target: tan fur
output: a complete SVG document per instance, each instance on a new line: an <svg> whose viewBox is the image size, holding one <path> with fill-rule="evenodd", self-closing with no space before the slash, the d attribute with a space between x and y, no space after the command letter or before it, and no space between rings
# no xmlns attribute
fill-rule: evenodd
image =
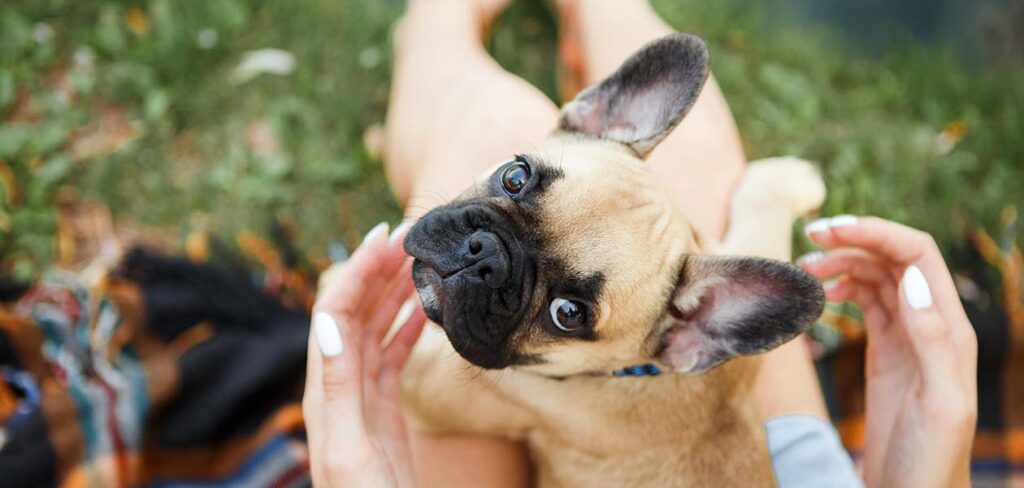
<svg viewBox="0 0 1024 488"><path fill-rule="evenodd" d="M671 182L658 182L645 164L620 145L555 133L537 153L545 162L561 167L566 175L544 193L541 232L558 237L558 249L564 261L582 273L602 272L608 277L597 312L597 342L551 341L527 337L520 351L558 360L498 371L477 369L455 353L441 329L431 325L404 370L402 380L407 410L416 427L425 431L493 434L526 441L538 470L539 486L773 486L774 481L765 442L763 425L753 405L752 386L758 363L756 356L732 360L702 375L663 374L656 377L628 378L574 376L558 381L540 375L566 375L589 370L607 371L652 360L652 326L665 310L650 305L668 301L684 253L751 255L788 260L792 219L815 209L824 198L824 186L811 164L788 157L751 164L734 198L729 236L722 246L699 239L670 197Z"/></svg>

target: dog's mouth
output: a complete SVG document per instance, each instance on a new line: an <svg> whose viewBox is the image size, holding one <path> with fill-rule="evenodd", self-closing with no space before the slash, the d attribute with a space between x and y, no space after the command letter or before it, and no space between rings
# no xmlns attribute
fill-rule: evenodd
<svg viewBox="0 0 1024 488"><path fill-rule="evenodd" d="M430 320L438 324L443 324L444 298L445 297L443 284L444 276L420 259L415 259L412 267L413 278L417 292L420 298L427 316Z"/></svg>
<svg viewBox="0 0 1024 488"><path fill-rule="evenodd" d="M511 345L510 337L517 328L527 299L508 300L506 296L519 294L512 290L489 290L465 276L466 269L450 272L445 276L421 259L415 259L413 266L413 280L428 318L442 327L456 351L471 363L484 368L497 369L528 362L526 358L519 355Z"/></svg>
<svg viewBox="0 0 1024 488"><path fill-rule="evenodd" d="M513 319L521 316L528 306L532 288L532 271L523 265L508 282L499 287L486 286L486 278L481 276L479 271L470 267L452 270L438 269L432 259L413 256L412 278L428 318L439 325L446 326L453 321L460 322L459 317L480 315L479 320Z"/></svg>

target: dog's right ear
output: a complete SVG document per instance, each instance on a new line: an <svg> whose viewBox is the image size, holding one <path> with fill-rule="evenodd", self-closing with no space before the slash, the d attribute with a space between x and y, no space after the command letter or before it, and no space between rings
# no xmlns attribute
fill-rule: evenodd
<svg viewBox="0 0 1024 488"><path fill-rule="evenodd" d="M695 35L677 33L649 43L625 61L617 71L597 85L588 87L563 108L559 124L560 130L619 142L631 148L642 159L674 128L693 105L709 74L709 55L705 42Z"/></svg>

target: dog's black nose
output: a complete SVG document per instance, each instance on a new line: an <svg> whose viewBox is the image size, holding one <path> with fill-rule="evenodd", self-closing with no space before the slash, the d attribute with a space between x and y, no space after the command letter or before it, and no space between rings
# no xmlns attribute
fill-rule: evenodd
<svg viewBox="0 0 1024 488"><path fill-rule="evenodd" d="M494 233L483 231L476 231L467 237L460 250L460 256L466 267L465 272L477 278L489 287L493 289L502 287L509 277L510 261L507 249L500 239Z"/></svg>

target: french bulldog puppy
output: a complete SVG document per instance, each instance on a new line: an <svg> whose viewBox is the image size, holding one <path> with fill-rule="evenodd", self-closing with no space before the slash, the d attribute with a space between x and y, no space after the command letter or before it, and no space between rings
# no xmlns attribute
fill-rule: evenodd
<svg viewBox="0 0 1024 488"><path fill-rule="evenodd" d="M403 245L415 259L412 275L429 319L439 326L427 330L401 376L407 410L417 428L429 431L496 434L526 441L536 466L539 486L774 486L762 421L756 413L751 390L758 363L755 356L796 337L819 317L823 307L823 290L813 278L781 260L789 259L792 219L817 209L826 194L819 175L809 163L785 157L751 164L734 197L728 239L720 246L699 236L669 198L672 181L657 181L642 159L676 126L695 101L710 71L705 43L693 35L674 34L645 46L602 83L587 89L563 108L559 126L540 148L511 157L452 202L432 210L413 226Z"/></svg>

